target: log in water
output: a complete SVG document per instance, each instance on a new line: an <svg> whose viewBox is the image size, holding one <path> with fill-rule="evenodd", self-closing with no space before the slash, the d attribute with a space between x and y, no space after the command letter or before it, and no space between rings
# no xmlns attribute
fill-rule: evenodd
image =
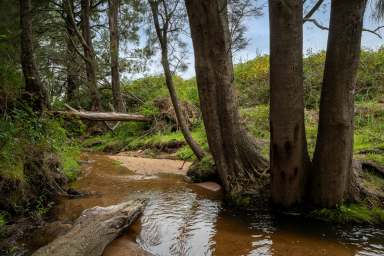
<svg viewBox="0 0 384 256"><path fill-rule="evenodd" d="M69 255L74 256L89 256L87 255L97 256L102 255L105 247L112 241L139 216L143 209L146 200L135 200L107 207L95 207L85 210L76 221L72 229L64 235L59 237L52 242L36 251L32 256L65 256Z"/></svg>

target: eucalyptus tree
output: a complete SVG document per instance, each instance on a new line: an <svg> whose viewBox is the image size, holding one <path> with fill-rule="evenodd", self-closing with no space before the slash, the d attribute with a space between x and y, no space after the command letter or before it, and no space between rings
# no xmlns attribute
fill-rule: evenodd
<svg viewBox="0 0 384 256"><path fill-rule="evenodd" d="M182 46L183 49L184 44L180 38L180 34L185 25L186 17L185 9L180 0L147 0L150 6L152 17L154 27L161 53L161 61L167 86L180 129L186 141L194 153L196 157L200 160L204 157L205 153L198 143L194 140L188 127L178 98L173 80L173 75L179 66L183 64L182 56L177 56L178 46ZM174 71L171 70L170 58L174 59Z"/></svg>
<svg viewBox="0 0 384 256"><path fill-rule="evenodd" d="M270 33L270 137L271 135L270 146L271 188L272 196L272 200L276 204L288 207L293 205L302 203L306 192L306 186L310 160L308 156L304 122L304 99L303 76L303 0L269 0Z"/></svg>
<svg viewBox="0 0 384 256"><path fill-rule="evenodd" d="M111 77L112 91L114 107L118 112L125 112L125 108L123 99L121 94L120 87L119 61L119 39L118 20L119 12L120 0L108 0L108 18L109 22L110 44L110 49Z"/></svg>
<svg viewBox="0 0 384 256"><path fill-rule="evenodd" d="M89 90L90 96L92 103L92 110L101 110L102 106L101 105L101 101L97 86L97 65L96 58L93 46L92 39L90 22L91 12L91 0L81 0L81 25L82 37L81 39L84 53L84 57L86 66L87 84Z"/></svg>
<svg viewBox="0 0 384 256"><path fill-rule="evenodd" d="M63 14L65 22L66 38L66 58L67 58L65 63L67 72L66 85L66 101L69 103L76 101L78 106L78 96L79 98L78 92L80 84L80 80L79 78L80 74L80 70L78 61L78 55L76 51L77 44L78 40L77 41L75 30L73 26L72 27L71 17L75 17L75 11L74 13L75 7L74 0L68 0L68 7L69 9L65 12Z"/></svg>
<svg viewBox="0 0 384 256"><path fill-rule="evenodd" d="M360 55L361 39L363 27L363 21L367 0L333 0L331 3L331 13L325 69L321 94L319 126L315 152L313 161L312 188L311 195L314 203L323 207L334 207L348 198L353 177L352 168L353 146L354 94Z"/></svg>
<svg viewBox="0 0 384 256"><path fill-rule="evenodd" d="M24 76L25 84L25 90L23 98L30 104L33 110L41 112L49 106L48 102L48 98L46 90L41 80L36 63L33 45L32 14L32 9L31 0L20 0L20 15L21 41L21 60L22 68Z"/></svg>
<svg viewBox="0 0 384 256"><path fill-rule="evenodd" d="M267 193L263 186L268 168L267 162L260 154L254 140L241 125L238 111L234 95L234 82L230 31L228 22L227 5L227 0L214 0L210 1L198 0L185 0L189 19L194 51L196 75L201 109L208 140L209 147L216 165L221 180L227 193L235 197L243 193Z"/></svg>
<svg viewBox="0 0 384 256"><path fill-rule="evenodd" d="M92 40L92 35L90 23L91 13L91 0L81 0L80 5L81 5L80 12L81 22L80 26L82 31L79 30L78 25L75 19L74 14L72 7L71 0L64 0L63 7L65 12L68 17L68 21L72 24L72 28L76 35L83 49L83 53L81 52L75 47L76 51L83 59L85 63L86 74L88 91L90 96L92 110L102 110L101 101L97 85L97 62ZM68 38L70 41L71 39L69 36ZM72 41L73 45L75 43Z"/></svg>

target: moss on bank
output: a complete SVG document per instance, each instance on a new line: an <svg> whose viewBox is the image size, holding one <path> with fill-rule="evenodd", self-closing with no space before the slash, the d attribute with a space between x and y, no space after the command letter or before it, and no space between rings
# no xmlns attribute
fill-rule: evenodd
<svg viewBox="0 0 384 256"><path fill-rule="evenodd" d="M192 164L187 173L187 175L193 182L197 182L214 181L219 179L216 170L215 164L212 158L212 156L208 155L199 161L196 161Z"/></svg>
<svg viewBox="0 0 384 256"><path fill-rule="evenodd" d="M369 207L363 204L343 204L334 209L328 209L324 208L315 210L308 215L313 218L318 219L329 222L345 224L347 223L370 224L384 224L384 208L374 207L369 208Z"/></svg>

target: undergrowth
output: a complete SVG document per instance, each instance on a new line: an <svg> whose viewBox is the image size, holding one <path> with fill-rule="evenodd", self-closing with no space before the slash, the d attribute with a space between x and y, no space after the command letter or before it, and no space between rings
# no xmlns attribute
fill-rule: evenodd
<svg viewBox="0 0 384 256"><path fill-rule="evenodd" d="M80 155L80 148L77 142L68 138L67 131L63 126L63 120L37 116L32 112L28 110L15 110L6 116L6 118L0 120L0 142L0 176L14 180L24 181L24 172L25 155L30 155L30 150L41 150L56 153L62 166L65 175L70 179L74 179L79 166L77 162Z"/></svg>
<svg viewBox="0 0 384 256"><path fill-rule="evenodd" d="M1 208L7 212L0 213L0 225L5 222L4 216L24 214L26 213L38 217L42 216L50 209L52 197L57 191L52 191L55 187L51 183L55 183L56 187L65 183L65 177L70 181L75 180L78 174L79 169L80 147L76 140L68 138L68 131L64 126L64 121L59 119L48 116L38 116L28 109L24 108L19 108L6 113L3 119L0 119L0 180L2 181L0 185L0 191L4 196L4 200L1 200Z"/></svg>

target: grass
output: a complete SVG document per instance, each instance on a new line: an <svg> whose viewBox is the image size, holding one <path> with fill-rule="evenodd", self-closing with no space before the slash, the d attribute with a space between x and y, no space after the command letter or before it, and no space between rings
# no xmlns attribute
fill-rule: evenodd
<svg viewBox="0 0 384 256"><path fill-rule="evenodd" d="M70 181L74 181L78 175L80 169L80 165L78 161L80 159L80 155L81 151L79 146L70 144L62 147L61 151L58 151L58 156L65 175L69 180Z"/></svg>
<svg viewBox="0 0 384 256"><path fill-rule="evenodd" d="M354 146L355 158L376 161L379 165L384 165L384 154L372 152L359 153L361 152L379 148L384 150L384 109L383 104L376 101L369 101L365 102L357 102L356 106L355 127ZM144 134L142 125L126 124L119 128L115 135L110 133L104 135L90 138L83 142L84 147L90 148L95 151L108 151L108 149L114 149L118 151L122 149L129 150L135 150L145 148L151 148L174 141L184 142L183 136L180 131L174 132L159 132L147 135ZM250 133L262 142L262 154L268 158L269 152L269 105L259 105L257 106L240 109L242 121L246 126ZM305 123L309 154L312 156L315 148L317 134L318 116L318 110L308 108L305 112ZM200 124L192 130L192 134L196 141L206 149L208 148L204 127ZM191 149L186 144L177 151L176 156L181 159L194 159Z"/></svg>
<svg viewBox="0 0 384 256"><path fill-rule="evenodd" d="M329 222L346 224L347 223L356 223L363 224L361 223L376 224L384 224L384 209L375 207L374 208L370 208L362 204L345 204L341 205L334 209L326 209L326 208L315 210L310 213L310 217L311 217Z"/></svg>
<svg viewBox="0 0 384 256"><path fill-rule="evenodd" d="M146 135L143 131L137 130L137 131L128 133L124 131L130 127L128 123L127 125L119 127L118 131L114 134L109 133L100 136L87 138L87 139L83 141L82 146L93 151L117 151L125 149L128 150L134 150L146 148L155 149L174 141L180 142L184 142L184 137L180 131L174 132L158 132ZM191 131L193 137L203 148L207 150L208 146L204 128L202 123ZM185 160L189 159L193 161L194 157L192 150L186 144L177 150L176 156L181 159Z"/></svg>
<svg viewBox="0 0 384 256"><path fill-rule="evenodd" d="M384 104L373 101L366 102L358 102L356 106L355 126L354 143L354 151L358 159L362 159L371 160L376 162L381 165L384 165L384 154L378 150L384 151Z"/></svg>
<svg viewBox="0 0 384 256"><path fill-rule="evenodd" d="M376 174L376 173L369 171L365 171L363 174L364 181L365 183L363 184L371 189L381 191L382 189L384 194L384 179Z"/></svg>

